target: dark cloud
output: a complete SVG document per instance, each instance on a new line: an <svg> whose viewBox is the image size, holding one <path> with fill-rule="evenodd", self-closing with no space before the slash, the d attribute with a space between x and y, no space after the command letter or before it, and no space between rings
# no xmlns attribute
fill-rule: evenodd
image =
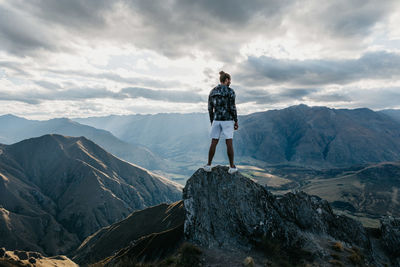
<svg viewBox="0 0 400 267"><path fill-rule="evenodd" d="M40 81L34 81L34 83L42 87L49 89L61 89L61 86L59 84L46 81L42 81L38 80Z"/></svg>
<svg viewBox="0 0 400 267"><path fill-rule="evenodd" d="M61 75L71 79L71 80L83 78L103 79L116 82L129 84L129 85L150 87L159 88L164 88L183 87L187 86L187 85L178 80L162 80L154 78L146 77L124 77L118 74L111 72L106 72L108 71L94 73L80 70L66 69L68 70L62 70L44 67L37 70L41 72L41 73L45 72L54 75ZM33 75L29 72L24 71L24 67L26 64L22 63L7 61L0 61L0 68L8 69L14 71L19 77L24 78L28 78ZM33 81L37 84L45 88L50 89L55 89L60 88L60 84L51 84L47 81L39 80L41 81ZM71 87L74 83L68 85L68 82L64 82L67 86Z"/></svg>
<svg viewBox="0 0 400 267"><path fill-rule="evenodd" d="M158 90L148 89L135 87L123 88L120 93L128 97L134 98L141 97L154 100L158 100L170 102L193 103L203 102L207 101L206 96L201 95L196 92L183 91L173 90Z"/></svg>
<svg viewBox="0 0 400 267"><path fill-rule="evenodd" d="M302 25L296 33L306 41L308 35L317 36L319 40L349 39L348 46L359 46L361 42L375 25L394 10L395 0L384 1L378 5L372 0L363 0L322 2L307 0L299 1L283 0L259 0L251 1L229 0L214 1L210 0L177 0L169 1L123 0L112 1L104 0L89 0L85 1L75 0L34 0L30 1L14 0L8 4L13 8L0 7L0 39L3 43L0 48L21 55L40 49L55 51L66 50L70 44L82 40L94 46L102 41L133 44L137 47L154 50L169 57L195 56L194 49L208 52L210 56L228 62L234 62L242 46L255 36L263 36L268 39L283 36L290 27L295 28Z"/></svg>
<svg viewBox="0 0 400 267"><path fill-rule="evenodd" d="M135 36L134 44L141 48L149 48L172 58L193 55L195 49L210 53L215 58L228 62L233 62L241 46L257 33L258 35L262 26L264 32L269 32L271 27L274 30L279 27L283 12L293 1L284 0L250 1L245 2L237 0L230 1L226 0L218 1L202 0L198 1L190 0L181 0L157 2L141 0L137 1L126 1L134 17L139 19L147 33L137 36L134 29L131 37Z"/></svg>
<svg viewBox="0 0 400 267"><path fill-rule="evenodd" d="M115 73L111 72L105 72L93 73L84 71L72 70L64 70L48 69L44 69L48 72L51 73L64 75L68 77L74 76L86 78L104 79L117 82L130 84L135 85L146 86L160 88L167 88L176 87L185 85L179 81L175 80L169 80L165 81L157 79L144 77L124 77Z"/></svg>
<svg viewBox="0 0 400 267"><path fill-rule="evenodd" d="M47 0L38 0L26 1L16 0L6 5L0 3L0 49L19 56L36 56L45 51L58 52L74 52L70 46L74 39L77 32L80 38L86 39L92 34L105 28L106 13L112 10L113 1L100 0L96 1L61 0L57 1Z"/></svg>
<svg viewBox="0 0 400 267"><path fill-rule="evenodd" d="M337 1L328 1L321 5L318 1L318 4L320 8L315 14L314 19L321 22L321 24L326 31L326 32L334 35L339 38L344 37L354 38L355 37L365 38L370 32L373 27L377 22L382 20L386 15L392 11L396 4L396 1L383 1L378 6L374 0L354 0L350 1L342 0Z"/></svg>
<svg viewBox="0 0 400 267"><path fill-rule="evenodd" d="M0 90L0 100L3 101L16 101L34 105L38 104L42 102L40 99L31 98L30 96L17 94L11 94Z"/></svg>
<svg viewBox="0 0 400 267"><path fill-rule="evenodd" d="M73 87L66 90L54 90L59 85L41 81L36 81L35 83L45 88L51 88L51 90L33 90L22 92L0 92L0 100L16 101L23 102L30 104L38 104L44 101L57 100L77 100L105 98L118 99L120 100L132 98L140 98L140 97L152 100L180 103L195 103L207 101L206 96L202 95L197 92L190 92L174 90L157 90L145 88L134 87L124 88L117 92L110 91L103 87L101 88L79 87Z"/></svg>
<svg viewBox="0 0 400 267"><path fill-rule="evenodd" d="M0 61L0 67L5 68L3 69L8 69L13 71L19 75L27 78L31 76L30 73L24 70L23 69L24 65L16 62L8 61Z"/></svg>
<svg viewBox="0 0 400 267"><path fill-rule="evenodd" d="M315 94L308 97L311 100L319 102L350 102L354 100L347 94L333 93L323 93L321 94Z"/></svg>
<svg viewBox="0 0 400 267"><path fill-rule="evenodd" d="M38 52L42 50L51 51L57 51L58 47L55 35L51 37L51 32L41 24L39 23L40 19L29 16L20 11L13 10L13 9L4 7L0 5L0 49L19 56L33 55L34 51Z"/></svg>
<svg viewBox="0 0 400 267"><path fill-rule="evenodd" d="M4 100L24 102L30 104L39 104L44 101L55 100L80 100L94 98L123 98L118 94L114 93L104 88L95 88L82 87L78 88L71 88L67 90L32 90L21 92L22 91L10 92L5 93L0 91L0 100Z"/></svg>
<svg viewBox="0 0 400 267"><path fill-rule="evenodd" d="M397 0L388 0L378 4L373 0L342 0L322 2L314 0L259 0L251 1L227 0L216 1L206 0L173 0L169 1L123 0L110 1L106 0L29 0L0 1L0 50L29 59L21 63L1 60L0 67L7 70L6 77L31 79L42 88L38 91L5 93L0 91L0 100L14 100L34 104L47 100L78 100L96 98L106 98L121 99L142 97L148 99L178 103L196 103L205 101L198 89L188 92L160 89L190 88L178 80L163 81L159 79L144 77L134 78L121 76L113 72L101 71L95 73L80 69L62 70L43 65L43 61L28 58L44 52L59 52L74 53L74 47L94 47L111 42L121 47L129 43L140 49L149 49L169 57L196 56L198 51L203 52L206 59L215 59L224 62L224 70L231 72L228 67L238 66L238 71L233 72L233 78L246 90L238 88L237 103L254 102L258 104L270 104L300 100L330 102L343 101L355 103L372 103L375 99L353 93L324 92L323 86L333 84L345 85L359 80L399 79L400 59L399 54L381 51L365 53L358 59L283 60L271 57L248 57L245 62L238 62L240 49L255 37L262 37L266 40L281 39L291 35L302 47L316 42L325 51L333 51L332 58L336 58L340 55L349 55L349 51L363 52L371 42L370 35L375 26L396 11ZM115 93L104 88L80 87L74 81L83 79L97 82L110 81L122 83L125 88ZM390 103L397 95L393 91L380 94L375 92L376 99ZM204 69L205 82L210 84L216 82L213 67ZM277 85L288 88L270 91L256 88L271 87ZM51 82L37 78L41 73L53 81L60 77L60 82ZM353 88L354 93L361 88Z"/></svg>
<svg viewBox="0 0 400 267"><path fill-rule="evenodd" d="M78 28L83 31L87 28L96 28L100 29L106 26L106 15L113 10L113 7L118 1L100 0L87 0L83 1L79 0L33 0L29 1L15 0L15 6L21 9L29 9L31 13L35 14L37 17L47 21L67 27Z"/></svg>
<svg viewBox="0 0 400 267"><path fill-rule="evenodd" d="M317 89L313 88L284 88L279 90L272 93L265 89L244 89L239 87L235 91L237 96L236 97L236 103L240 104L248 102L254 102L257 104L273 104L281 102L286 102L292 100L305 100L304 97L308 96L318 91Z"/></svg>
<svg viewBox="0 0 400 267"><path fill-rule="evenodd" d="M366 53L358 59L328 60L295 60L277 59L265 56L257 57L249 57L240 67L235 75L242 83L252 85L258 85L288 83L298 85L313 85L345 84L365 79L390 79L400 77L400 55L383 51Z"/></svg>

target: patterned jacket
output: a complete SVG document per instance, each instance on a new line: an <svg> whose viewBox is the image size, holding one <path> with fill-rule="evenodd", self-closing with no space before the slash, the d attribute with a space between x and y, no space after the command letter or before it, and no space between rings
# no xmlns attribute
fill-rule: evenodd
<svg viewBox="0 0 400 267"><path fill-rule="evenodd" d="M208 108L210 120L211 124L213 120L219 120L224 121L229 120L233 120L237 123L237 113L235 103L235 94L234 90L229 87L225 85L220 84L210 91L208 101Z"/></svg>

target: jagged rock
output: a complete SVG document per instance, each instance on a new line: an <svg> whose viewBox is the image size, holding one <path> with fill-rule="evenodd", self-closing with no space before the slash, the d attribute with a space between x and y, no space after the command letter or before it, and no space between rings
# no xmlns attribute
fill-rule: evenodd
<svg viewBox="0 0 400 267"><path fill-rule="evenodd" d="M27 260L28 258L28 253L25 251L16 250L15 249L14 254L19 257L20 260Z"/></svg>
<svg viewBox="0 0 400 267"><path fill-rule="evenodd" d="M40 259L44 257L40 254L41 253L35 252L29 251L31 252L28 252L29 257L31 258Z"/></svg>
<svg viewBox="0 0 400 267"><path fill-rule="evenodd" d="M380 220L381 224L382 242L389 253L395 257L399 257L398 258L400 264L400 218L395 218L387 216L388 217L385 217Z"/></svg>
<svg viewBox="0 0 400 267"><path fill-rule="evenodd" d="M282 196L275 196L265 188L238 173L231 175L227 173L228 167L216 166L210 174L201 169L197 170L188 181L183 191L183 197L185 209L185 219L184 230L185 238L193 243L211 248L216 247L231 249L239 248L248 250L267 239L279 243L282 248L289 249L302 249L309 252L315 257L323 257L329 254L324 249L322 243L328 240L340 240L351 245L358 245L365 253L371 249L370 242L366 232L361 223L347 217L334 214L328 202L316 196L310 196L303 192L289 193Z"/></svg>
<svg viewBox="0 0 400 267"><path fill-rule="evenodd" d="M40 253L32 251L12 250L7 250L4 248L0 248L0 266L56 266L75 267L79 266L67 257L63 255L59 255L51 257L43 257Z"/></svg>

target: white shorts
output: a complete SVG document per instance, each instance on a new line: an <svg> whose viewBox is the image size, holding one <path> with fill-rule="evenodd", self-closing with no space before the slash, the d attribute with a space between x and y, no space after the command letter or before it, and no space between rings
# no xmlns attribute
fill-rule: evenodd
<svg viewBox="0 0 400 267"><path fill-rule="evenodd" d="M210 133L210 138L217 139L221 139L219 138L226 139L231 139L233 138L234 128L234 122L233 120L227 121L222 121L214 120L212 123Z"/></svg>

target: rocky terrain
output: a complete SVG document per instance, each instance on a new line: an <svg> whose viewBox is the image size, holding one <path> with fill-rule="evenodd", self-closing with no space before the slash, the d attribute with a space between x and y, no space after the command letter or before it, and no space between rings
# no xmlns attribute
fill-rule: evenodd
<svg viewBox="0 0 400 267"><path fill-rule="evenodd" d="M389 264L400 267L400 260L398 254L400 226L397 220L387 217L382 219L382 227L378 229L364 228L361 223L345 216L335 214L327 201L315 196L309 195L303 192L288 193L282 196L274 196L264 187L254 182L238 173L231 176L227 174L227 167L215 167L212 173L207 173L200 169L188 180L183 192L183 198L185 209L185 219L184 232L186 240L203 247L247 250L258 249L274 250L292 260L292 264L303 262L329 266L329 262L339 261L344 265L356 264L363 265L371 264L382 266ZM347 257L334 251L346 251L350 253Z"/></svg>
<svg viewBox="0 0 400 267"><path fill-rule="evenodd" d="M367 228L362 226L360 222L335 213L327 201L316 196L307 194L301 191L288 193L282 196L275 196L263 186L243 176L240 172L233 175L227 174L227 167L216 166L210 174L199 168L189 179L183 191L183 200L169 205L159 205L136 212L124 220L102 229L87 239L76 252L75 257L70 256L83 266L133 266L143 264L150 266L244 266L305 266L400 266L400 219L386 216L381 218L381 228Z"/></svg>
<svg viewBox="0 0 400 267"><path fill-rule="evenodd" d="M12 145L0 145L0 245L9 250L19 249L36 251L46 255L53 255L64 254L76 248L87 237L103 227L119 221L125 218L134 211L165 202L170 203L181 199L182 186L138 166L119 159L84 137L71 137L53 134L25 140Z"/></svg>
<svg viewBox="0 0 400 267"><path fill-rule="evenodd" d="M18 267L22 266L27 267L35 266L40 267L54 266L65 267L78 267L78 265L72 261L67 257L63 255L59 255L50 257L45 257L41 254L37 252L16 250L12 251L8 251L4 248L0 248L0 266L9 267Z"/></svg>

